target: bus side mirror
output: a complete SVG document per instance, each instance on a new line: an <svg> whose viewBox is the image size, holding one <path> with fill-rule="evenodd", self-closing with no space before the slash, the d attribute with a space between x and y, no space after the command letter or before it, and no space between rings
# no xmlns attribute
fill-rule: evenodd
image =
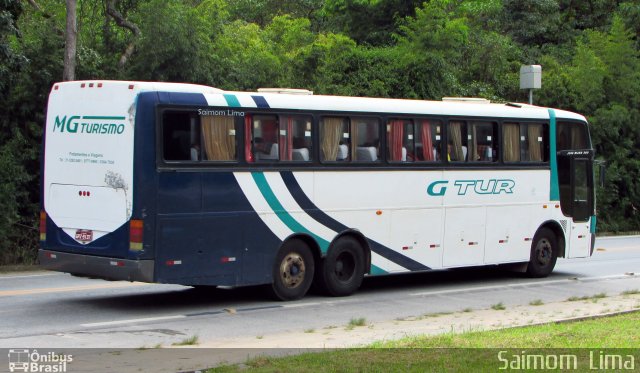
<svg viewBox="0 0 640 373"><path fill-rule="evenodd" d="M599 187L603 187L605 186L606 174L606 162L603 160L595 160L594 163L598 166L597 169L598 176L597 174L598 185Z"/></svg>

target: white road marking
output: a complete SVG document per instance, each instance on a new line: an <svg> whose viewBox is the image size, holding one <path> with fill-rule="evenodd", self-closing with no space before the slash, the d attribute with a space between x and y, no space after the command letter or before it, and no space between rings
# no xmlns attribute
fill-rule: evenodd
<svg viewBox="0 0 640 373"><path fill-rule="evenodd" d="M80 326L85 327L95 327L112 326L116 325L136 323L158 321L169 320L186 318L186 315L170 315L168 316L164 316L144 318L132 319L111 321L103 322L80 324Z"/></svg>
<svg viewBox="0 0 640 373"><path fill-rule="evenodd" d="M6 274L0 275L0 280L7 279L28 278L36 277L55 276L62 276L65 274L61 273L45 273L43 274L23 275L16 275Z"/></svg>
<svg viewBox="0 0 640 373"><path fill-rule="evenodd" d="M492 290L508 288L512 288L547 285L562 283L568 283L572 281L578 282L588 280L586 281L599 280L634 277L629 275L609 275L605 276L573 278L568 278L556 280L536 281L521 283L496 285L472 287L457 289L430 291L409 294L409 296L419 296L436 295L477 291Z"/></svg>

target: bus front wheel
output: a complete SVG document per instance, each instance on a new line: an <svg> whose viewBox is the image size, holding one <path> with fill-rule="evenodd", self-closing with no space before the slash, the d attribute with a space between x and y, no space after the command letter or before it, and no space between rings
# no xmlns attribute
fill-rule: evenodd
<svg viewBox="0 0 640 373"><path fill-rule="evenodd" d="M533 240L530 257L530 260L527 267L527 274L532 277L546 277L551 273L556 264L558 252L558 245L556 236L549 228L541 228L536 234Z"/></svg>
<svg viewBox="0 0 640 373"><path fill-rule="evenodd" d="M351 237L344 237L339 239L333 247L329 251L321 264L320 273L318 273L322 289L332 296L346 296L355 292L360 286L363 280L364 272L364 257L362 248L358 241Z"/></svg>
<svg viewBox="0 0 640 373"><path fill-rule="evenodd" d="M285 242L281 247L277 254L273 269L273 281L271 287L271 292L276 299L286 301L301 299L307 292L311 285L314 275L314 262L312 253L307 244L298 239L292 239Z"/></svg>

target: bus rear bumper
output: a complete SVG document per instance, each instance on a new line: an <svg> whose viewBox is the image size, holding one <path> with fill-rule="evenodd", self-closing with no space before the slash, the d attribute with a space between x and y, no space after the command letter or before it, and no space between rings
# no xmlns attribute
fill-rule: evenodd
<svg viewBox="0 0 640 373"><path fill-rule="evenodd" d="M118 280L148 282L154 282L154 260L130 260L60 252L40 249L38 254L40 266L49 270L61 272L66 272L74 275L101 278L107 280Z"/></svg>

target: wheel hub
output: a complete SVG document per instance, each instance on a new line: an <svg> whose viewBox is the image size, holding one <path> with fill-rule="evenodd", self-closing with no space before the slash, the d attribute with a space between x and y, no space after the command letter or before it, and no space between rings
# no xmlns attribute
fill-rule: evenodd
<svg viewBox="0 0 640 373"><path fill-rule="evenodd" d="M351 279L355 272L356 265L353 256L346 252L340 254L336 260L334 273L340 281L347 281Z"/></svg>
<svg viewBox="0 0 640 373"><path fill-rule="evenodd" d="M538 263L542 265L546 265L550 263L552 256L552 247L549 241L545 239L541 239L538 243L536 247L536 256Z"/></svg>
<svg viewBox="0 0 640 373"><path fill-rule="evenodd" d="M305 275L305 265L304 260L300 254L296 253L290 253L285 257L281 263L280 268L280 274L282 282L287 288L294 288L298 286L303 282Z"/></svg>

